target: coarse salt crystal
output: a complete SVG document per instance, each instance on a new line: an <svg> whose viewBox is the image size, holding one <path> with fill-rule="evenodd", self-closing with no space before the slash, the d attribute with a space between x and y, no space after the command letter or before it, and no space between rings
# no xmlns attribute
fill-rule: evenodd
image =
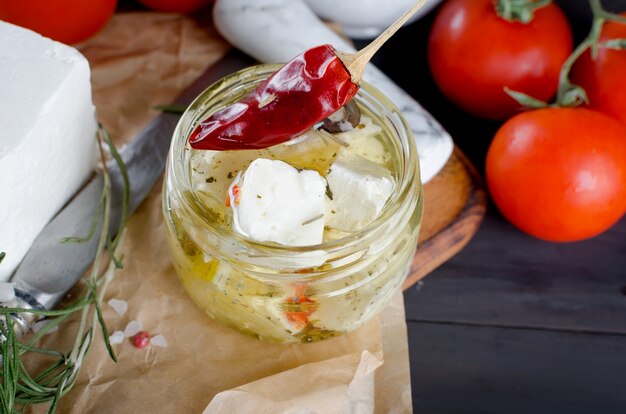
<svg viewBox="0 0 626 414"><path fill-rule="evenodd" d="M143 326L141 322L136 320L133 320L129 322L125 328L124 332L123 332L126 337L131 337L143 330Z"/></svg>
<svg viewBox="0 0 626 414"><path fill-rule="evenodd" d="M154 335L150 340L150 344L154 346L166 348L168 345L166 338L162 335Z"/></svg>
<svg viewBox="0 0 626 414"><path fill-rule="evenodd" d="M0 282L0 302L7 302L13 300L15 297L14 283L8 282Z"/></svg>
<svg viewBox="0 0 626 414"><path fill-rule="evenodd" d="M119 315L124 315L126 312L128 308L128 303L125 301L117 299L113 298L115 299L111 299L107 302L110 307L114 309L115 312Z"/></svg>
<svg viewBox="0 0 626 414"><path fill-rule="evenodd" d="M116 330L109 336L109 340L110 344L114 345L116 344L120 344L124 341L125 337L125 333L119 330Z"/></svg>

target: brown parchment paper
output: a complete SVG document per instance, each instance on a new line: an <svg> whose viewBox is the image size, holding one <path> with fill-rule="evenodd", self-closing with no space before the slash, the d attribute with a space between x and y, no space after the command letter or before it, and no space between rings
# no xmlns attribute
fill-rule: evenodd
<svg viewBox="0 0 626 414"><path fill-rule="evenodd" d="M123 248L125 268L117 274L108 291L106 299L117 298L128 302L128 310L122 317L106 304L102 308L110 331L123 330L130 320L140 320L148 333L165 335L169 347L134 348L129 340L114 346L119 362L110 361L98 332L75 386L59 405L59 413L324 413L407 413L412 412L407 338L402 295L398 294L381 315L349 335L307 345L265 344L213 322L187 298L170 262L161 210L161 185L160 181L129 222ZM153 105L171 102L177 94L224 54L229 47L211 27L210 16L192 18L165 14L131 13L116 15L104 31L80 47L91 63L94 99L99 118L119 147L127 142L158 113L152 109ZM68 350L78 321L73 320L61 330L48 336L45 341L48 347Z"/></svg>

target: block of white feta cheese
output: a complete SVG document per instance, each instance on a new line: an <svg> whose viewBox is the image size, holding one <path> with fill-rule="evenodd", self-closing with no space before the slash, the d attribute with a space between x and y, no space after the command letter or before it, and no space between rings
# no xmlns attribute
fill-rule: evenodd
<svg viewBox="0 0 626 414"><path fill-rule="evenodd" d="M237 177L229 189L230 204L233 210L233 226L236 231L254 240L264 242L273 242L289 246L305 246L319 244L323 241L326 181L318 172L311 170L299 170L282 161L259 158L252 162L246 170Z"/></svg>
<svg viewBox="0 0 626 414"><path fill-rule="evenodd" d="M326 226L346 232L353 232L362 229L379 215L392 192L395 186L394 180L388 169L360 156L341 151L326 177L330 191L328 195L326 215Z"/></svg>
<svg viewBox="0 0 626 414"><path fill-rule="evenodd" d="M85 58L75 49L43 37L31 31L0 21L0 251L6 251L6 258L0 265L0 281L8 279L25 254L35 238L45 225L77 190L90 174L96 162L95 134L97 126L91 92L89 65Z"/></svg>

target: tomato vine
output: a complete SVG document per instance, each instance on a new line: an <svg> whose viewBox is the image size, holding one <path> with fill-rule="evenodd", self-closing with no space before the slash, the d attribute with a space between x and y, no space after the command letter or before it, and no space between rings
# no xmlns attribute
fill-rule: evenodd
<svg viewBox="0 0 626 414"><path fill-rule="evenodd" d="M574 64L587 50L591 50L591 55L594 60L597 56L599 48L623 49L626 50L626 39L613 39L606 42L600 42L599 40L604 24L609 21L626 24L626 17L613 13L607 11L603 8L600 0L589 0L589 2L593 17L592 27L586 38L578 45L567 59L562 66L559 77L559 83L555 102L551 104L537 99L524 93L505 88L505 91L515 100L526 108L535 109L553 106L564 107L575 107L585 103L590 103L585 89L579 85L574 84L570 79L570 73Z"/></svg>

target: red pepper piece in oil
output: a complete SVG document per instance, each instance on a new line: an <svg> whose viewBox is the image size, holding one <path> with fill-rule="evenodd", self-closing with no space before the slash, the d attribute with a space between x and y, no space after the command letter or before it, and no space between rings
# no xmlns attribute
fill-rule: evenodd
<svg viewBox="0 0 626 414"><path fill-rule="evenodd" d="M250 94L241 100L213 114L198 125L189 138L190 146L195 149L214 150L260 149L283 143L301 134L338 110L354 97L358 90L358 85L352 82L350 73L329 44L309 49L287 63L263 82Z"/></svg>
<svg viewBox="0 0 626 414"><path fill-rule="evenodd" d="M235 205L239 205L241 195L240 194L241 189L239 185L234 185L230 191L228 193L226 197L226 201L225 203L226 207L231 207L231 197L235 199L234 200Z"/></svg>
<svg viewBox="0 0 626 414"><path fill-rule="evenodd" d="M308 285L304 284L297 284L293 286L294 288L294 296L290 297L285 300L285 316L290 323L295 329L300 330L310 324L309 317L317 308L318 304L312 299L307 296Z"/></svg>

